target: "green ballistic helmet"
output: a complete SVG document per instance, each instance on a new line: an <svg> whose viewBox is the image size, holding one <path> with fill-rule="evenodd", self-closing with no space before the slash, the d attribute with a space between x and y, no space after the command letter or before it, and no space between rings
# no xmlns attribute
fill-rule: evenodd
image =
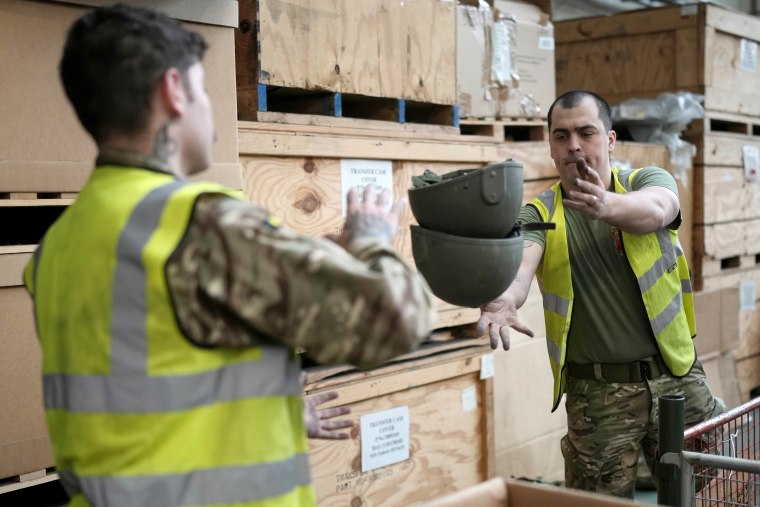
<svg viewBox="0 0 760 507"><path fill-rule="evenodd" d="M418 270L426 280L432 291L436 296L450 304L467 307L476 307L491 301L502 294L513 281L522 259L523 245L523 236L518 225L507 238L469 238L447 234L411 225L412 252Z"/></svg>
<svg viewBox="0 0 760 507"><path fill-rule="evenodd" d="M412 212L420 226L428 229L453 235L477 238L504 238L513 228L517 220L522 203L523 189L523 165L511 159L479 169L465 169L452 172L440 176L428 171L420 177L413 177L414 187L408 190L409 201Z"/></svg>

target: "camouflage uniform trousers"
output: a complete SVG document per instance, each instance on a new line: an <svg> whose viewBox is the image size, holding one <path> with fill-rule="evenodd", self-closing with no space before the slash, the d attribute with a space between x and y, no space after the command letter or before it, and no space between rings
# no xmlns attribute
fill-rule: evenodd
<svg viewBox="0 0 760 507"><path fill-rule="evenodd" d="M639 450L643 449L647 463L653 471L658 444L659 397L665 395L682 395L685 399L684 417L686 428L723 413L727 409L722 400L713 397L701 364L697 361L691 371L684 378L676 378L666 374L645 382L613 383L568 377L566 392L566 406L569 432L562 438L561 447L565 462L565 481L567 487L629 498L633 498L637 473Z"/></svg>

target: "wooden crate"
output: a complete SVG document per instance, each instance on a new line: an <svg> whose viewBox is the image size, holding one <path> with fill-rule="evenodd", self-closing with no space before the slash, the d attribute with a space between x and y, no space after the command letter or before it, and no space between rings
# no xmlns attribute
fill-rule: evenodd
<svg viewBox="0 0 760 507"><path fill-rule="evenodd" d="M236 37L236 63L239 112L246 118L255 119L258 111L274 111L309 114L352 115L345 111L347 104L357 109L356 117L392 119L399 102L388 102L381 99L404 100L402 107L411 107L413 116L415 103L449 105L442 110L452 113L456 102L455 33L456 21L454 4L435 0L420 0L401 2L391 0L319 2L304 0L240 0L240 24ZM284 96L279 110L262 104L261 98L274 102L279 94Z"/></svg>
<svg viewBox="0 0 760 507"><path fill-rule="evenodd" d="M760 183L748 181L745 177L743 150L747 147L760 148L760 120L732 114L708 112L705 118L691 123L684 135L685 139L698 147L693 171L694 189L694 233L693 248L695 261L693 268L696 288L700 290L708 277L729 277L738 270L752 268L757 265L760 253L760 236L757 231L760 219Z"/></svg>
<svg viewBox="0 0 760 507"><path fill-rule="evenodd" d="M756 91L760 85L760 72L757 68L756 49L760 36L760 18L708 4L692 4L626 12L608 16L602 16L558 22L555 26L558 94L571 89L589 89L597 92L614 105L630 98L652 98L662 92L687 91L705 95L706 110L756 116L760 115L760 103L756 98Z"/></svg>
<svg viewBox="0 0 760 507"><path fill-rule="evenodd" d="M325 391L336 390L340 396L331 404L349 406L356 425L351 431L349 441L310 441L312 479L320 506L359 505L363 506L414 505L464 488L493 477L493 379L480 380L482 356L491 354L490 346L481 341L465 340L465 348L384 366L370 371L356 372L307 382L305 389L306 397ZM405 405L409 412L409 459L362 473L360 417Z"/></svg>

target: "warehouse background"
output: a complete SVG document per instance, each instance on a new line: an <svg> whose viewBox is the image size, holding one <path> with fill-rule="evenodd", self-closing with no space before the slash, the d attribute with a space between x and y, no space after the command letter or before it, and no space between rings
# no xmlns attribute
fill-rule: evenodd
<svg viewBox="0 0 760 507"><path fill-rule="evenodd" d="M141 0L132 3L160 8L201 32L212 45L205 62L218 137L212 169L203 176L237 188L278 215L289 227L308 234L333 233L341 226L345 168L356 159L385 171L396 198L406 194L414 175L480 167L512 157L524 164L524 202L552 184L558 175L549 156L545 112L556 94L581 85L618 101L686 90L706 95L706 116L686 125L681 135L697 148L685 178L678 178L685 221L680 233L697 285L698 350L714 390L734 406L750 398L760 384L760 318L755 287L760 275L758 183L747 176L747 154L760 149L760 106L754 94L760 85L751 50L760 35L760 19L741 14L758 10L754 1L688 6L668 2L602 1L507 2L503 1L390 0L317 2L302 0ZM553 483L564 477L559 442L567 427L563 408L550 415L552 382L546 356L541 298L535 283L520 318L538 335L534 340L512 332L512 350L495 352L473 332L479 311L439 301L437 329L421 350L366 373L344 365L310 366L305 395L336 389L356 418L399 407L409 407L410 458L370 472L361 471L361 434L357 429L346 442L312 442L311 455L315 487L321 505L411 505L500 475ZM41 406L39 356L29 300L21 286L20 272L47 226L75 199L91 168L95 148L80 128L59 86L56 71L66 27L88 6L109 3L100 0L0 1L0 63L11 70L0 82L0 115L12 125L0 140L0 348L0 504L58 486ZM623 140L613 153L619 164L637 167L652 164L674 171L667 147ZM415 217L406 212L395 245L413 263L409 230ZM484 42L501 27L509 27L501 53ZM491 75L494 60L517 71ZM646 6L666 9L638 12Z"/></svg>

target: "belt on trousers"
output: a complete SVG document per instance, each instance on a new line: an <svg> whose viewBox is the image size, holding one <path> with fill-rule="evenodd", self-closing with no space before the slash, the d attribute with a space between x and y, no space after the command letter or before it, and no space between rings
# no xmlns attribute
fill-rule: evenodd
<svg viewBox="0 0 760 507"><path fill-rule="evenodd" d="M612 363L591 363L587 364L567 363L568 375L580 379L604 381L616 383L637 382L642 382L646 379L650 380L665 374L670 374L660 354L653 357L627 363L616 364Z"/></svg>

